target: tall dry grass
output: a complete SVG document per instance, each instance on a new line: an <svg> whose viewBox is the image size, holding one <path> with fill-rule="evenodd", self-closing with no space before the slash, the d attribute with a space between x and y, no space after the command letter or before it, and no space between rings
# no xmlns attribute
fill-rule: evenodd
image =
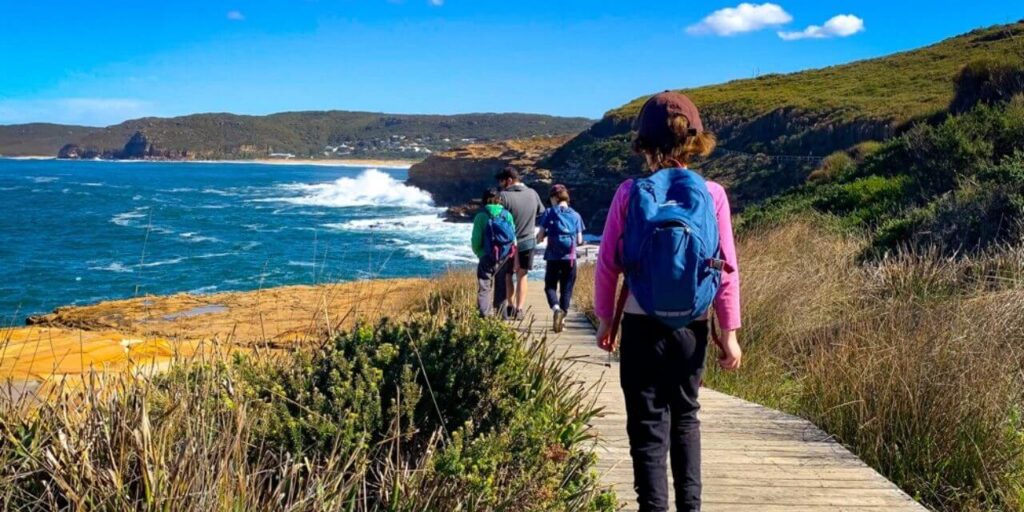
<svg viewBox="0 0 1024 512"><path fill-rule="evenodd" d="M943 258L940 251L905 253L874 264L857 261L867 240L831 229L827 219L809 217L740 234L738 246L742 277L743 325L739 338L745 353L743 369L734 373L720 372L715 364L708 364L707 384L719 390L808 418L851 448L861 458L933 509L947 511L1024 510L1024 247L1009 247L973 258ZM581 274L576 303L585 311L592 310L592 279Z"/></svg>
<svg viewBox="0 0 1024 512"><path fill-rule="evenodd" d="M711 370L708 385L807 417L852 449L869 464L936 510L1020 510L1024 505L1024 425L1021 408L1024 401L1024 248L1009 248L976 258L946 259L938 253L906 253L878 263L859 264L855 258L865 242L855 237L837 234L811 218L742 235L739 248L743 275L744 326L741 337L746 353L744 370L731 375Z"/></svg>

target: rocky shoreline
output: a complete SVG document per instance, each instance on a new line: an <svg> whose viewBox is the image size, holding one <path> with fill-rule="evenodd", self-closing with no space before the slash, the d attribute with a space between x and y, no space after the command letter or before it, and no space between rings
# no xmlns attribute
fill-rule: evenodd
<svg viewBox="0 0 1024 512"><path fill-rule="evenodd" d="M30 383L34 386L57 382L93 371L101 372L163 367L176 360L232 350L285 349L322 338L361 319L372 321L392 312L407 309L428 283L426 279L390 279L307 286L288 286L241 292L230 292L207 295L180 294L109 301L91 305L62 307L49 314L30 316L26 326L0 329L4 347L0 354L0 381Z"/></svg>

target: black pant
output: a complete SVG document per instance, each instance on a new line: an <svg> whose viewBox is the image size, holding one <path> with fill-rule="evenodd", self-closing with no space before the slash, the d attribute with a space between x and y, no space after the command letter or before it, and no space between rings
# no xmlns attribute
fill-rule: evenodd
<svg viewBox="0 0 1024 512"><path fill-rule="evenodd" d="M545 277L545 291L548 303L552 309L556 304L564 311L568 311L570 306L574 287L576 279L576 266L573 261L565 260L551 260L546 262ZM560 287L560 297L558 292Z"/></svg>
<svg viewBox="0 0 1024 512"><path fill-rule="evenodd" d="M668 511L668 492L666 455L670 453L677 507L678 511L699 511L701 506L701 455L698 393L703 372L708 340L708 321L695 322L686 328L674 330L647 316L626 314L622 323L620 380L626 402L627 428L634 471L634 483L640 511Z"/></svg>

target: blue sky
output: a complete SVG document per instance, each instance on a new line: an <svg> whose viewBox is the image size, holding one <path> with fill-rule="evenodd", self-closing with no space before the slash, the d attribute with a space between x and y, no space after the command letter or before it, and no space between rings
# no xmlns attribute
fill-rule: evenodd
<svg viewBox="0 0 1024 512"><path fill-rule="evenodd" d="M528 112L595 117L633 98L662 89L695 86L771 72L786 72L841 63L916 48L978 27L1024 19L1024 4L1017 0L870 0L852 1L774 0L770 2L654 0L288 0L182 0L171 2L0 0L0 124L40 121L103 125L145 115L171 116L196 112L267 113L290 110L344 109L409 113Z"/></svg>

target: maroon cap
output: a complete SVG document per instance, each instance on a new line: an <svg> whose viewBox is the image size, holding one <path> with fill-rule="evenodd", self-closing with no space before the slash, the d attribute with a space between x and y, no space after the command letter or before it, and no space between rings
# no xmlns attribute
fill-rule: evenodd
<svg viewBox="0 0 1024 512"><path fill-rule="evenodd" d="M566 192L567 194L567 189L565 185L561 184L554 184L550 190L549 195L552 196Z"/></svg>
<svg viewBox="0 0 1024 512"><path fill-rule="evenodd" d="M691 130L691 135L701 134L704 130L698 109L688 97L680 93L669 91L665 91L650 98L643 106L636 120L636 127L640 138L652 140L664 139L667 135L669 116L681 115L687 119Z"/></svg>

